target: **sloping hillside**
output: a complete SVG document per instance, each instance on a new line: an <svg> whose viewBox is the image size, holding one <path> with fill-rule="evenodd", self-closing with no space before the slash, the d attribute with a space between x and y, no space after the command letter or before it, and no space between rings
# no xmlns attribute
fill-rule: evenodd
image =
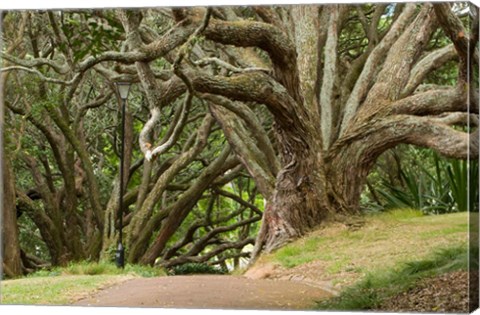
<svg viewBox="0 0 480 315"><path fill-rule="evenodd" d="M351 220L349 224L328 223L319 229L275 252L261 257L255 265L246 272L245 276L252 278L264 278L297 281L326 289L337 295L368 277L385 273L404 268L408 262L422 261L431 257L440 251L453 248L455 253L466 254L468 235L468 213L461 213L433 216L423 216L420 211L410 210L397 210L387 213L379 214Z"/></svg>

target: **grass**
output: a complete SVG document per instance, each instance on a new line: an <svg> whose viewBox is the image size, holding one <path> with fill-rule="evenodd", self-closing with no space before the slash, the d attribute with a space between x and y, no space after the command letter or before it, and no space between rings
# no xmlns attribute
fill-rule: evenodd
<svg viewBox="0 0 480 315"><path fill-rule="evenodd" d="M350 229L342 223L330 223L298 240L270 254L261 256L256 264L273 264L285 269L293 269L292 272L307 273L314 269L319 280L329 282L338 291L359 281L370 273L383 268L392 268L406 261L418 261L424 258L436 248L446 248L465 243L468 238L468 212L439 215L424 215L421 211L412 209L398 209L392 211L373 214L363 217L364 224L356 229Z"/></svg>
<svg viewBox="0 0 480 315"><path fill-rule="evenodd" d="M332 275L340 273L353 264L357 268L353 268L359 275L368 273L369 270L384 266L392 266L403 261L420 259L424 253L430 252L432 248L453 245L467 240L468 217L466 213L458 213L435 216L424 216L419 210L403 209L365 217L365 223L359 230L351 230L340 224L331 224L264 257L262 261L269 261L288 269L297 267L303 264L315 261L321 261L326 272Z"/></svg>
<svg viewBox="0 0 480 315"><path fill-rule="evenodd" d="M147 277L164 276L165 272L162 269L136 265L126 265L124 270L117 268L113 263L100 263L82 262L73 264L63 268L54 268L50 270L42 270L21 279L9 280L5 280L1 282L0 291L0 304L66 305L74 302L99 289L137 277Z"/></svg>
<svg viewBox="0 0 480 315"><path fill-rule="evenodd" d="M467 245L466 244L436 250L430 257L420 260L400 264L398 268L378 270L368 274L365 278L354 285L347 288L337 297L324 301L318 303L317 310L345 310L354 311L375 309L386 299L413 287L418 280L451 271L462 270L467 270L468 266L468 256Z"/></svg>
<svg viewBox="0 0 480 315"><path fill-rule="evenodd" d="M74 276L67 276L26 278L13 280L2 281L0 292L1 296L0 303L5 304L38 305L67 305L86 296L94 291L107 286L124 281L131 278L131 276L111 275L98 275L92 276L88 275Z"/></svg>
<svg viewBox="0 0 480 315"><path fill-rule="evenodd" d="M404 220L408 220L406 221L416 218L423 217L424 215L422 211L417 209L405 208L403 209L393 209L389 211L383 212L379 214L374 215L377 219L384 220L397 220L401 221Z"/></svg>
<svg viewBox="0 0 480 315"><path fill-rule="evenodd" d="M364 216L364 224L356 229L350 229L342 223L328 223L322 228L274 252L259 259L258 264L268 263L277 265L294 273L310 273L314 270L319 280L329 282L340 294L333 298L319 303L317 309L322 310L347 310L351 311L375 309L384 299L409 289L420 279L451 271L465 269L468 265L468 254L467 250L469 217L467 212L426 216L421 211L412 209L399 209L391 211Z"/></svg>
<svg viewBox="0 0 480 315"><path fill-rule="evenodd" d="M142 277L154 277L167 275L163 269L146 266L127 264L124 269L119 269L115 264L111 263L82 262L69 264L67 267L55 268L48 270L41 270L29 275L28 278L37 277L48 277L64 275L128 275Z"/></svg>

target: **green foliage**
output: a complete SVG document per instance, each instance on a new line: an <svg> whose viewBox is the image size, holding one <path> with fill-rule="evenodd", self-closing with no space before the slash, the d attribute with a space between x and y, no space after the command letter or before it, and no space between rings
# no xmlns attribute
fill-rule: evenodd
<svg viewBox="0 0 480 315"><path fill-rule="evenodd" d="M23 214L18 218L19 232L19 237L20 247L26 252L34 255L43 260L48 261L50 260L50 255L47 246L41 236L40 232L38 228L30 218L28 215Z"/></svg>
<svg viewBox="0 0 480 315"><path fill-rule="evenodd" d="M169 270L169 275L176 275L197 274L227 274L228 271L220 267L213 266L203 263L187 263L180 265L176 266Z"/></svg>
<svg viewBox="0 0 480 315"><path fill-rule="evenodd" d="M385 210L399 208L413 208L420 209L427 214L436 214L467 211L467 210L478 211L478 176L473 175L478 173L478 161L474 160L468 161L441 158L437 153L430 150L407 147L400 148L389 152L395 156L396 166L387 160L383 161L388 167L387 171L378 166L369 177L370 182L376 181L374 185L369 185L370 192L377 197L377 204L373 204L372 197L362 201L367 208L376 208L380 210Z"/></svg>
<svg viewBox="0 0 480 315"><path fill-rule="evenodd" d="M154 267L138 265L133 265L127 264L124 269L117 268L114 263L106 262L80 262L78 263L72 263L65 267L58 267L50 269L44 269L29 275L28 277L53 277L63 275L120 275L125 274L143 277L150 277L165 276L165 271L158 267Z"/></svg>
<svg viewBox="0 0 480 315"><path fill-rule="evenodd" d="M456 203L458 211L469 211L467 210L478 212L479 185L478 180L479 169L478 160L465 161L455 160L451 160L447 166L446 164L446 175L453 199Z"/></svg>
<svg viewBox="0 0 480 315"><path fill-rule="evenodd" d="M452 271L461 270L467 270L468 266L468 253L466 245L444 248L436 251L432 256L422 260L411 261L401 264L393 269L377 270L370 273L362 280L354 285L342 291L340 296L318 303L317 309L326 310L347 310L351 311L360 310L368 310L379 306L385 299L412 288L418 280Z"/></svg>
<svg viewBox="0 0 480 315"><path fill-rule="evenodd" d="M118 42L124 32L122 25L115 20L113 11L105 11L101 18L97 15L86 12L78 13L66 13L62 25L62 29L69 41L69 46L73 49L75 61L78 61L89 55L95 56L104 51L118 48ZM61 50L65 51L68 47L60 46Z"/></svg>

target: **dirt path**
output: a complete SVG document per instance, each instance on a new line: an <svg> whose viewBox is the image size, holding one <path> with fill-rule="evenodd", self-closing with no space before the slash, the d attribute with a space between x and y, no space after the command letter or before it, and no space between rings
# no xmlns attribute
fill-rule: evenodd
<svg viewBox="0 0 480 315"><path fill-rule="evenodd" d="M197 275L193 276L180 276L133 279L103 290L88 298L79 301L74 305L87 306L118 306L141 307L184 308L257 309L308 310L315 306L315 301L331 296L327 291L303 284L290 281L272 280L254 280L239 276Z"/></svg>

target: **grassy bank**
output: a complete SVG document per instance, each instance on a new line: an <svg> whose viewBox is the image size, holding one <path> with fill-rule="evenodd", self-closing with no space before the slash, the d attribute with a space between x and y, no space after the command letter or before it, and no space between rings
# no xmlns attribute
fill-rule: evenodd
<svg viewBox="0 0 480 315"><path fill-rule="evenodd" d="M268 255L261 257L255 266L260 270L267 265L275 266L270 277L278 279L302 279L316 282L341 294L335 298L319 304L318 309L337 310L361 310L374 309L385 299L415 286L418 280L453 271L466 269L468 265L468 216L466 212L432 216L424 216L419 210L403 209L359 218L359 223L350 224L330 223L302 238Z"/></svg>
<svg viewBox="0 0 480 315"><path fill-rule="evenodd" d="M408 261L419 260L426 256L437 248L441 248L466 244L468 232L468 218L467 213L458 213L434 216L423 216L420 211L405 209L364 217L361 226L351 227L338 223L329 224L290 244L269 255L262 257L259 263L272 263L287 269L293 269L314 264L325 280L331 280L335 286L340 288L351 285L373 271L383 268L391 268L400 263Z"/></svg>
<svg viewBox="0 0 480 315"><path fill-rule="evenodd" d="M41 277L2 281L0 290L1 298L1 304L41 305L67 305L86 296L100 289L132 278L131 276L113 275L102 275L88 276L90 275L76 276L71 275L69 276Z"/></svg>
<svg viewBox="0 0 480 315"><path fill-rule="evenodd" d="M339 296L332 299L321 302L317 305L319 310L347 310L354 311L375 309L381 307L382 303L390 298L415 287L421 280L444 274L450 272L462 270L468 270L468 251L466 246L454 246L449 248L437 249L432 256L421 260L408 262L400 264L394 268L378 270L368 274L360 281L353 285L343 290Z"/></svg>
<svg viewBox="0 0 480 315"><path fill-rule="evenodd" d="M89 263L85 262L70 265L64 268L56 268L49 270L39 271L24 278L12 280L3 280L0 285L0 304L45 305L67 305L101 289L136 277L146 277L161 276L166 274L161 269L148 267L127 265L124 270L117 268L114 264L106 263Z"/></svg>

